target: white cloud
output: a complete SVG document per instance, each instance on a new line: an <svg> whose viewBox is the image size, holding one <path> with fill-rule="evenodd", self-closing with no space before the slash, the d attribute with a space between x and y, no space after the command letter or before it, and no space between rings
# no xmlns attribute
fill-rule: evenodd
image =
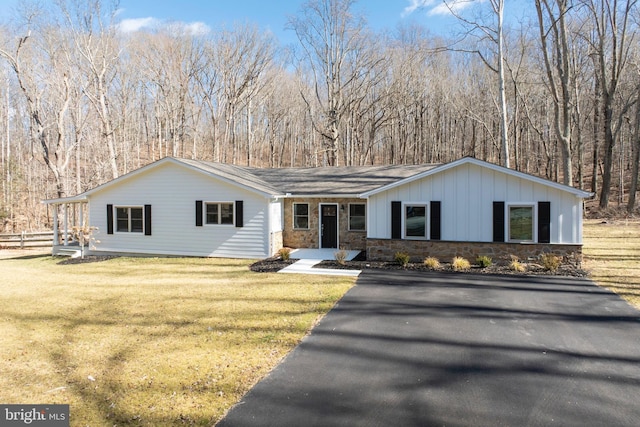
<svg viewBox="0 0 640 427"><path fill-rule="evenodd" d="M480 3L485 0L451 0L453 1L448 1L448 5L443 2L434 7L427 12L429 16L443 16L451 15L452 11L458 13L467 8L472 6L475 3Z"/></svg>
<svg viewBox="0 0 640 427"><path fill-rule="evenodd" d="M118 28L120 32L127 33L136 32L145 29L150 29L157 28L161 22L155 18L148 17L146 18L124 19L118 24Z"/></svg>
<svg viewBox="0 0 640 427"><path fill-rule="evenodd" d="M205 35L211 32L211 28L203 22L194 22L190 23L184 23L184 31L188 34L192 35L197 36Z"/></svg>
<svg viewBox="0 0 640 427"><path fill-rule="evenodd" d="M475 3L480 3L486 0L447 0L447 4L442 0L409 0L410 5L405 8L400 16L405 17L419 10L426 10L426 14L429 16L440 16L451 15L451 11L459 12L471 6Z"/></svg>
<svg viewBox="0 0 640 427"><path fill-rule="evenodd" d="M401 15L403 17L410 15L418 10L425 9L433 5L437 0L409 0L411 4L404 9Z"/></svg>
<svg viewBox="0 0 640 427"><path fill-rule="evenodd" d="M144 30L156 30L162 28L167 28L171 31L180 34L199 36L207 34L211 31L210 27L204 23L199 21L187 23L180 21L172 21L168 22L152 17L145 17L147 18L123 19L118 25L118 30L123 33L131 33Z"/></svg>

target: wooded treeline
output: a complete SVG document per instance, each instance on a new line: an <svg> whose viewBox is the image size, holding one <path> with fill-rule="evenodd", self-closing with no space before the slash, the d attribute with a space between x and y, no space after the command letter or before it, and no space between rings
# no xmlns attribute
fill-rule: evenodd
<svg viewBox="0 0 640 427"><path fill-rule="evenodd" d="M23 4L11 21L0 25L0 123L2 190L0 213L2 230L42 229L50 226L51 217L41 200L77 194L167 155L263 167L434 163L472 156L595 192L600 208L624 206L631 213L635 212L640 132L640 48L637 35L640 16L635 0L535 0L528 15L521 19L503 19L504 0L491 0L459 14L459 32L446 37L432 35L425 26L411 25L384 32L373 31L355 11L353 0L310 0L292 14L288 24L299 40L295 46L282 46L271 34L249 24L199 31L177 22L152 30L126 32L119 26L117 5L98 0L59 0L47 6Z"/></svg>

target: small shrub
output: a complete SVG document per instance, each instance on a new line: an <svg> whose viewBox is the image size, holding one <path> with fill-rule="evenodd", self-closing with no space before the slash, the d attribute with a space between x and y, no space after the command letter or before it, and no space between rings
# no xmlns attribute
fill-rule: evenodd
<svg viewBox="0 0 640 427"><path fill-rule="evenodd" d="M492 265L492 258L491 258L487 256L480 256L476 258L476 264L481 267L484 268L486 268Z"/></svg>
<svg viewBox="0 0 640 427"><path fill-rule="evenodd" d="M558 256L551 254L543 254L541 257L542 263L545 270L554 272L555 271L559 268L561 264L561 260Z"/></svg>
<svg viewBox="0 0 640 427"><path fill-rule="evenodd" d="M455 271L464 271L468 270L472 267L471 266L470 262L466 259L462 257L455 257L452 261L452 269Z"/></svg>
<svg viewBox="0 0 640 427"><path fill-rule="evenodd" d="M509 265L509 269L513 271L519 272L523 272L527 270L524 264L520 262L516 256L511 256L512 261Z"/></svg>
<svg viewBox="0 0 640 427"><path fill-rule="evenodd" d="M409 262L410 258L409 254L402 252L396 252L394 256L394 260L403 267L406 267Z"/></svg>
<svg viewBox="0 0 640 427"><path fill-rule="evenodd" d="M424 265L428 268L432 270L433 270L437 269L441 267L441 265L438 259L434 257L428 257L424 259Z"/></svg>
<svg viewBox="0 0 640 427"><path fill-rule="evenodd" d="M283 261L287 261L290 259L291 249L289 248L281 248L278 252L279 255Z"/></svg>
<svg viewBox="0 0 640 427"><path fill-rule="evenodd" d="M344 249L340 249L334 253L334 257L336 261L339 265L345 265L347 256L348 256L348 252Z"/></svg>

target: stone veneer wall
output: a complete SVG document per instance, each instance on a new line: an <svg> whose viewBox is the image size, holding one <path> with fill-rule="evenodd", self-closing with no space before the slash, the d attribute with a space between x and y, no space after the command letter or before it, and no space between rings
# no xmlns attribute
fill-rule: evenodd
<svg viewBox="0 0 640 427"><path fill-rule="evenodd" d="M319 206L321 203L334 204L338 204L338 215L339 235L338 239L340 248L351 250L365 250L366 246L366 231L348 231L349 213L349 203L367 204L364 199L345 199L317 198L310 199L294 198L284 200L284 211L283 246L293 248L319 248ZM309 228L305 230L293 230L293 203L309 203Z"/></svg>
<svg viewBox="0 0 640 427"><path fill-rule="evenodd" d="M580 267L582 260L582 245L568 244L545 244L513 243L479 242L435 241L405 240L399 239L367 239L367 259L373 261L392 261L396 252L404 252L410 255L412 262L420 262L430 255L442 261L448 262L457 256L464 257L473 263L478 256L489 256L496 262L501 261L510 261L512 255L521 260L533 260L545 253L550 253L562 257L563 261Z"/></svg>
<svg viewBox="0 0 640 427"><path fill-rule="evenodd" d="M272 241L271 242L271 247L270 249L272 252L271 256L277 254L279 250L283 247L283 234L280 230L280 232L273 232L271 237Z"/></svg>

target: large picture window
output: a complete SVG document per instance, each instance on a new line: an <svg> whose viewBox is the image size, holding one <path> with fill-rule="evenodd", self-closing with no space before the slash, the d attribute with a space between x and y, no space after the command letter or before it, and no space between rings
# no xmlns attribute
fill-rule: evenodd
<svg viewBox="0 0 640 427"><path fill-rule="evenodd" d="M408 204L405 207L405 237L410 238L427 238L426 232L427 210L426 205Z"/></svg>
<svg viewBox="0 0 640 427"><path fill-rule="evenodd" d="M129 232L142 233L144 229L144 222L143 207L116 207L116 232Z"/></svg>
<svg viewBox="0 0 640 427"><path fill-rule="evenodd" d="M306 203L293 203L293 229L309 229L309 205Z"/></svg>
<svg viewBox="0 0 640 427"><path fill-rule="evenodd" d="M509 206L509 240L518 242L527 241L534 241L534 210L533 206Z"/></svg>
<svg viewBox="0 0 640 427"><path fill-rule="evenodd" d="M366 231L366 204L349 204L349 231Z"/></svg>
<svg viewBox="0 0 640 427"><path fill-rule="evenodd" d="M234 210L232 202L217 202L215 203L206 203L205 206L206 220L206 224L213 225L234 225Z"/></svg>

